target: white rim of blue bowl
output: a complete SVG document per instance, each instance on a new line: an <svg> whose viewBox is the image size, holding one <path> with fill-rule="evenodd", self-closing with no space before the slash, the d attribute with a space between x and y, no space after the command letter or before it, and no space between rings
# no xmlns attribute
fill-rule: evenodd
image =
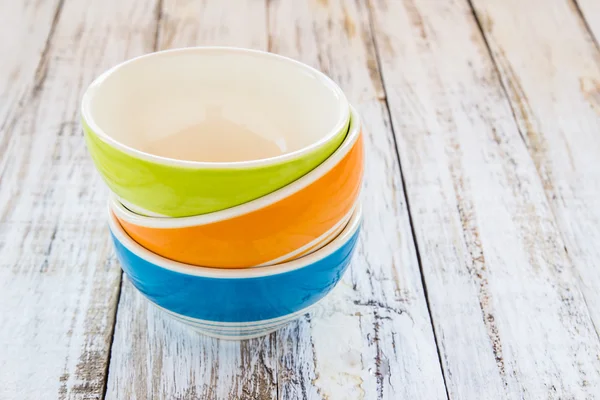
<svg viewBox="0 0 600 400"><path fill-rule="evenodd" d="M127 208L116 195L112 194L109 202L113 210L119 218L131 224L144 227L165 229L174 228L181 228L193 226L199 226L230 219L250 213L276 203L311 185L340 163L352 149L360 136L361 128L361 123L359 115L355 109L351 106L351 116L350 127L345 139L330 157L314 169L290 184L269 194L243 204L219 211L200 215L185 217L172 217L141 215Z"/></svg>
<svg viewBox="0 0 600 400"><path fill-rule="evenodd" d="M317 238L291 252L277 258L256 266L256 268L273 265L283 262L285 260L303 257L298 255L306 252L305 256L317 250L310 251L309 249L317 247L320 244L330 239L324 246L332 241L341 233L350 220L356 208L360 202L359 197L357 199L348 213L341 218L334 226ZM337 235L333 234L337 231ZM333 239L329 238L333 235Z"/></svg>
<svg viewBox="0 0 600 400"><path fill-rule="evenodd" d="M330 255L349 241L359 228L362 217L362 207L359 201L353 215L344 229L333 241L316 251L300 258L287 262L264 267L237 269L229 269L201 267L177 262L160 256L146 249L131 238L124 230L109 208L108 212L110 230L120 243L131 252L142 259L164 269L188 275L211 278L233 279L261 277L290 272L314 263Z"/></svg>
<svg viewBox="0 0 600 400"><path fill-rule="evenodd" d="M322 72L308 65L288 57L264 51L236 47L220 46L204 46L202 47L190 47L159 51L146 54L130 59L115 66L104 72L89 85L83 96L81 106L81 115L85 122L95 134L99 138L106 143L130 155L140 159L160 164L178 167L202 169L232 169L261 167L280 163L295 159L316 149L334 138L346 125L350 117L350 105L341 88L329 77ZM309 72L333 92L343 104L338 120L327 136L299 150L273 157L255 160L231 162L206 162L182 160L159 156L144 152L123 144L109 136L100 128L92 117L91 106L91 101L98 87L112 74L124 66L148 58L169 56L175 53L190 53L203 51L228 51L234 53L241 53L252 54L263 57L269 57L298 66Z"/></svg>

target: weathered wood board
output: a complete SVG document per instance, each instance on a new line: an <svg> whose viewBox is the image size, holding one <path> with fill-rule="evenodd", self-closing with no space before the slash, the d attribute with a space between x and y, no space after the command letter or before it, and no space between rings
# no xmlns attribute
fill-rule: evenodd
<svg viewBox="0 0 600 400"><path fill-rule="evenodd" d="M581 14L581 16L586 25L586 29L590 30L593 37L597 46L599 46L600 40L600 3L596 0L573 0L575 3L567 3L567 5L572 5L574 8L575 14ZM571 16L571 13L566 14Z"/></svg>
<svg viewBox="0 0 600 400"><path fill-rule="evenodd" d="M0 277L0 399L465 399L594 399L600 392L600 246L600 2L593 0L307 0L203 0L9 1L0 1ZM317 67L337 81L362 116L366 146L363 234L354 261L338 287L308 315L267 337L241 342L220 341L195 334L149 304L122 275L108 236L106 203L108 191L91 164L79 127L79 102L84 89L102 71L128 58L155 50L198 45L229 45L274 51Z"/></svg>
<svg viewBox="0 0 600 400"><path fill-rule="evenodd" d="M9 1L0 3L0 28L3 38L0 42L0 113L1 119L0 246L2 264L0 274L0 399L90 399L102 397L120 278L120 268L114 261L106 227L106 190L90 161L79 126L79 101L85 86L104 69L129 57L151 50L155 19L153 5L143 1L121 1L87 2L66 0L41 2Z"/></svg>
<svg viewBox="0 0 600 400"><path fill-rule="evenodd" d="M541 177L546 194L551 204L571 261L597 330L600 325L600 199L600 54L578 13L569 2L554 0L525 2L513 1L474 1L479 18L487 22L482 25L499 70L522 134ZM514 29L505 28L508 21L513 21ZM538 12L543 5L546 12Z"/></svg>
<svg viewBox="0 0 600 400"><path fill-rule="evenodd" d="M450 397L463 399L528 398L591 398L600 391L599 343L570 258L544 192L544 185L521 137L499 78L471 9L466 1L373 1L371 5L383 75L415 229L431 311ZM529 42L528 33L515 34L517 27L528 27L534 18L533 12L518 19L515 12L512 20L494 21L499 30L504 28L516 46ZM500 13L534 2L500 1L480 1ZM532 65L532 79L550 65L540 63L534 69L530 56L535 49L529 48L521 54L520 67ZM538 14L546 14L547 2L540 2L531 8ZM565 32L550 26L536 28L554 33ZM549 119L560 110L547 110ZM481 15L482 24L493 23Z"/></svg>

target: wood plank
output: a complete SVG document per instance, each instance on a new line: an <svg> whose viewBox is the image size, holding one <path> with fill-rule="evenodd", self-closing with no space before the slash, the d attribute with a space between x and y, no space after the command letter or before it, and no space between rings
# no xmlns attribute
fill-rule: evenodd
<svg viewBox="0 0 600 400"><path fill-rule="evenodd" d="M594 37L597 47L600 40L600 2L596 0L573 0L575 4L576 9L575 10L576 14L580 13L584 20L591 33Z"/></svg>
<svg viewBox="0 0 600 400"><path fill-rule="evenodd" d="M580 279L580 284L597 330L600 334L600 246L600 163L600 52L589 36L577 10L568 2L556 0L548 1L531 1L524 4L518 1L491 1L474 3L479 18L488 21L483 28L510 99L522 134L537 168L560 227L572 263ZM507 21L512 21L513 29L506 28ZM539 13L540 6L546 11Z"/></svg>
<svg viewBox="0 0 600 400"><path fill-rule="evenodd" d="M167 317L152 306L137 292L128 280L124 279L117 318L109 372L107 399L272 399L277 393L276 334L243 342L228 342L201 336ZM264 1L176 0L164 0L157 39L159 49L201 45L229 45L267 49L266 6Z"/></svg>
<svg viewBox="0 0 600 400"><path fill-rule="evenodd" d="M436 399L447 398L421 280L390 124L369 25L366 2L337 0L315 1L273 1L269 3L269 26L271 50L298 59L324 71L340 84L363 118L366 140L366 170L363 196L364 224L358 253L341 283L316 311L299 322L281 330L278 335L279 355L279 398L288 399L328 398L333 399Z"/></svg>
<svg viewBox="0 0 600 400"><path fill-rule="evenodd" d="M62 1L56 0L35 4L28 2L0 2L0 37L11 39L0 41L0 56L2 60L0 64L0 153L2 157L0 164L0 174L6 157L8 144L17 121L22 115L24 105L36 90L43 76L44 67L47 61L47 49L49 40L53 35L57 18L62 8Z"/></svg>
<svg viewBox="0 0 600 400"><path fill-rule="evenodd" d="M3 2L1 7L23 7L24 15L0 12L2 30L11 26L0 47L2 63L1 70L10 69L10 84L2 87L2 140L7 143L2 155L2 179L0 183L0 246L2 265L0 269L0 313L3 317L0 327L0 397L14 399L58 398L63 399L89 399L102 397L120 277L120 271L111 255L106 226L106 191L87 154L79 125L79 102L84 88L100 71L115 63L145 50L154 30L154 16L152 5L145 1L108 1L91 3L66 0L59 12L55 13L57 2Z"/></svg>
<svg viewBox="0 0 600 400"><path fill-rule="evenodd" d="M106 399L183 399L187 400L240 399L275 399L277 379L275 356L275 335L241 342L223 341L203 336L174 321L144 299L124 275L112 350Z"/></svg>
<svg viewBox="0 0 600 400"><path fill-rule="evenodd" d="M267 50L268 35L266 29L266 0L244 0L240 1L230 0L223 1L213 0L163 0L160 29L158 33L158 49L165 49L192 46L208 45L213 46L236 46L262 50Z"/></svg>
<svg viewBox="0 0 600 400"><path fill-rule="evenodd" d="M599 343L569 257L544 192L547 179L542 182L523 142L481 34L466 1L405 1L371 0L373 17L385 86L389 102L430 304L450 398L487 399L593 398L600 390ZM522 46L523 51L514 56L515 68L531 71L530 80L541 87L564 81L564 76L551 75L553 50L544 46L536 48L540 35L552 34L559 45L572 41L571 32L556 25L536 23L553 17L562 19L566 15L548 6L548 2L491 1L478 2L492 19L482 15L482 23L504 33L516 47ZM555 123L550 116L573 111L573 105L563 104L544 113L548 125ZM596 68L590 60L572 52L567 59L586 64L589 72ZM544 91L539 103L548 106L560 92ZM580 162L590 163L585 154Z"/></svg>

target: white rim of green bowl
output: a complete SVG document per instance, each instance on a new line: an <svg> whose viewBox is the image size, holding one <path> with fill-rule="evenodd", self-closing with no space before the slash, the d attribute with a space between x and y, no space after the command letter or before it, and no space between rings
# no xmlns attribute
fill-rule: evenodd
<svg viewBox="0 0 600 400"><path fill-rule="evenodd" d="M81 114L84 121L99 139L112 146L134 157L154 163L178 167L201 169L238 169L262 167L277 164L298 158L320 147L334 138L346 125L350 117L350 106L341 88L329 77L319 70L291 58L273 53L257 50L236 47L218 46L206 46L204 47L190 47L166 50L150 53L130 59L111 68L103 73L90 84L83 95L81 106ZM91 100L95 92L105 79L124 66L146 58L166 56L176 53L197 52L203 51L229 51L233 53L248 53L263 57L269 57L281 60L298 66L310 72L336 95L342 103L341 112L334 128L324 137L308 146L292 152L273 157L255 160L231 162L207 162L183 160L159 156L144 152L123 144L106 134L96 123L92 117L91 109Z"/></svg>
<svg viewBox="0 0 600 400"><path fill-rule="evenodd" d="M188 275L210 278L219 278L230 279L251 278L269 276L293 271L314 263L330 255L348 242L358 229L362 219L362 206L359 201L352 217L344 229L333 241L316 251L300 258L284 263L261 267L237 269L212 268L196 266L177 262L160 256L146 249L131 238L123 229L114 215L109 211L109 225L113 234L121 244L138 257L159 267L176 272Z"/></svg>
<svg viewBox="0 0 600 400"><path fill-rule="evenodd" d="M351 107L352 113L349 132L340 147L326 160L307 174L286 186L262 197L240 205L211 213L186 217L178 217L146 216L138 214L128 209L121 203L116 195L112 194L110 200L111 207L119 218L135 225L151 228L173 229L194 226L199 226L230 219L252 212L278 202L305 188L315 182L341 162L354 146L360 135L361 129L361 122L358 114L355 109Z"/></svg>

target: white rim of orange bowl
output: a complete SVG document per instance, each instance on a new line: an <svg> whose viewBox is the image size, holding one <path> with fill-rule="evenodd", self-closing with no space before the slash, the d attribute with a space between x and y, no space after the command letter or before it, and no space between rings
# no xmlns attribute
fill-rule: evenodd
<svg viewBox="0 0 600 400"><path fill-rule="evenodd" d="M361 124L359 116L355 109L351 107L352 112L350 129L345 139L338 149L325 161L307 174L288 185L278 190L259 198L237 206L211 213L194 216L173 218L158 216L146 216L135 213L128 209L121 203L116 195L112 194L110 200L111 208L119 218L134 225L152 228L171 229L205 225L234 218L263 208L280 201L305 188L315 182L341 162L354 146L361 132Z"/></svg>
<svg viewBox="0 0 600 400"><path fill-rule="evenodd" d="M255 268L260 267L268 266L293 260L312 253L320 248L325 246L338 236L344 229L350 220L354 212L360 201L358 197L355 203L347 214L342 217L335 225L317 238L295 250L291 252L264 263L256 266Z"/></svg>
<svg viewBox="0 0 600 400"><path fill-rule="evenodd" d="M362 206L359 202L350 220L342 232L328 244L316 251L300 258L284 263L261 267L236 269L210 268L181 263L162 257L146 249L131 238L124 230L109 208L109 224L111 232L124 247L140 258L161 268L188 275L210 278L234 279L263 277L285 273L299 269L312 264L330 255L347 243L359 228L362 218Z"/></svg>
<svg viewBox="0 0 600 400"><path fill-rule="evenodd" d="M310 66L288 57L264 51L235 47L221 46L206 46L204 47L190 47L159 51L146 54L130 59L111 68L103 73L90 84L83 95L81 106L81 114L84 121L89 126L96 136L106 143L134 157L159 164L186 168L209 169L229 169L262 167L295 159L320 147L334 138L346 125L350 117L350 105L341 88L329 77L322 72ZM207 162L183 160L159 156L144 152L123 144L109 136L100 128L92 117L91 106L91 100L101 84L112 74L124 66L146 58L168 56L177 53L190 53L203 51L228 51L234 53L248 53L263 57L269 57L287 62L303 68L321 82L335 94L342 103L341 111L336 124L326 136L315 142L299 150L273 157L255 160L231 162Z"/></svg>

